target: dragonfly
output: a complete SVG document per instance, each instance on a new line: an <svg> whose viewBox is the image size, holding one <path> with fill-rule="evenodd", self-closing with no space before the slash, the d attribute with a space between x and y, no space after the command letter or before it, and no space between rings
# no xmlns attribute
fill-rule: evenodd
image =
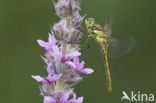
<svg viewBox="0 0 156 103"><path fill-rule="evenodd" d="M95 39L95 40L99 45L101 49L104 59L105 69L106 71L107 85L109 93L113 92L112 91L112 81L110 71L108 60L108 54L111 57L118 57L122 56L126 54L133 49L133 48L135 44L135 39L133 37L129 37L121 39L112 38L111 33L112 33L111 26L111 21L112 21L111 17L108 19L107 19L105 24L104 27L103 27L98 24L96 24L94 19L93 18L89 18L85 19L85 28L87 32L88 36L88 39L92 38Z"/></svg>

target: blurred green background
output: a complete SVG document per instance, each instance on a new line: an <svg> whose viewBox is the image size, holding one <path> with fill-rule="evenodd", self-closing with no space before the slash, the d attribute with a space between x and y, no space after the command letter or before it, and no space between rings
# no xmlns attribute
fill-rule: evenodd
<svg viewBox="0 0 156 103"><path fill-rule="evenodd" d="M121 37L132 36L136 38L136 45L134 49L128 54L120 58L116 59L109 59L111 71L113 86L113 92L110 94L108 93L106 85L105 73L102 55L100 50L98 46L93 39L91 42L91 47L85 52L83 49L82 52L83 56L80 58L86 61L86 67L91 67L96 71L83 80L83 81L76 85L75 90L79 96L85 96L84 103L121 103L122 92L124 89L128 94L132 91L144 93L151 93L156 94L156 81L155 83L156 75L155 76L156 68L156 50L155 46L156 32L156 2L153 0L146 1L148 0L83 0L82 5L81 4L82 9L81 14L87 14L87 17L94 17L97 23L104 25L105 19L108 15L112 13L113 17L113 26L112 24L113 32L113 37ZM0 0L0 68L0 103L43 103L43 97L38 95L40 92L38 87L38 83L30 77L33 74L39 74L43 76L46 72L44 69L46 65L40 57L40 55L44 55L44 51L43 48L39 47L36 41L38 39L42 39L46 41L48 37L48 32L50 32L49 24L53 24L59 21L59 19L55 14L54 6L50 0ZM125 103L127 101L122 101Z"/></svg>

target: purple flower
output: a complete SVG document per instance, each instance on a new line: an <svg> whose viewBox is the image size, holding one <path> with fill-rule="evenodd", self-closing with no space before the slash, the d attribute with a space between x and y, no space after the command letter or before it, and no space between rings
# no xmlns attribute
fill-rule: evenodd
<svg viewBox="0 0 156 103"><path fill-rule="evenodd" d="M60 103L82 103L83 99L83 97L81 97L77 99L76 98L76 94L74 94L72 90L63 95L60 99ZM68 98L72 95L74 97L71 99Z"/></svg>
<svg viewBox="0 0 156 103"><path fill-rule="evenodd" d="M44 96L44 103L82 103L83 101L83 97L81 97L77 99L76 98L76 94L74 94L72 90L68 92L64 94L64 95L59 98L54 98L50 96ZM74 97L71 99L70 98L69 100L70 96Z"/></svg>
<svg viewBox="0 0 156 103"><path fill-rule="evenodd" d="M61 73L59 74L53 74L52 67L51 69L51 64L49 63L47 68L48 76L45 78L42 77L37 75L38 76L32 76L32 79L33 77L36 81L46 83L51 84L55 81L59 79L62 75Z"/></svg>
<svg viewBox="0 0 156 103"><path fill-rule="evenodd" d="M78 97L80 98L76 99L76 94L73 94L73 98L67 102L72 103L82 103L83 101L83 97Z"/></svg>
<svg viewBox="0 0 156 103"><path fill-rule="evenodd" d="M38 44L42 47L46 49L45 50L49 52L53 50L53 45L54 47L57 41L54 36L49 33L49 41L47 42L45 42L41 40L37 40Z"/></svg>
<svg viewBox="0 0 156 103"><path fill-rule="evenodd" d="M57 103L57 102L53 97L49 96L44 96L44 103Z"/></svg>
<svg viewBox="0 0 156 103"><path fill-rule="evenodd" d="M53 52L51 53L54 57L58 58L61 62L62 63L66 63L71 59L73 58L81 55L81 53L75 50L76 51L72 51L64 56L63 57L62 53L56 45L53 49Z"/></svg>
<svg viewBox="0 0 156 103"><path fill-rule="evenodd" d="M90 68L84 68L84 62L83 60L80 64L79 62L79 58L78 57L74 57L76 58L73 58L73 62L69 61L66 63L72 66L75 70L76 72L80 72L86 74L90 74L95 71Z"/></svg>

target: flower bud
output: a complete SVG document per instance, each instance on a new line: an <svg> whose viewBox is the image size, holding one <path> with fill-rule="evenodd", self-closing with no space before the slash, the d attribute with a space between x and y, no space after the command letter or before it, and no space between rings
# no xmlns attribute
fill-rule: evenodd
<svg viewBox="0 0 156 103"><path fill-rule="evenodd" d="M77 11L74 16L75 16L71 22L71 24L72 26L78 28L76 27L80 26L83 21L83 20L85 16L82 17L82 15L81 17Z"/></svg>
<svg viewBox="0 0 156 103"><path fill-rule="evenodd" d="M55 7L57 15L61 17L64 17L71 16L76 12L80 10L79 4L78 6L77 4L72 1L74 0L60 0L56 3L54 2Z"/></svg>
<svg viewBox="0 0 156 103"><path fill-rule="evenodd" d="M63 80L65 84L69 87L70 87L76 84L80 81L82 80L82 76L81 78L80 75L72 69L68 69L70 70L66 70L63 76Z"/></svg>
<svg viewBox="0 0 156 103"><path fill-rule="evenodd" d="M76 44L79 42L79 38L81 37L81 34L79 30L77 29L76 28L73 32L73 35L67 40L66 41L67 43Z"/></svg>

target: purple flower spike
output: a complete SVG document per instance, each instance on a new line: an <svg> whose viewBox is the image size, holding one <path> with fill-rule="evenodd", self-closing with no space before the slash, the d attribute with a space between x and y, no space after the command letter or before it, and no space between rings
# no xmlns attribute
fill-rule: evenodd
<svg viewBox="0 0 156 103"><path fill-rule="evenodd" d="M95 71L90 68L84 68L84 62L83 60L80 64L79 62L79 58L77 57L76 56L73 60L73 62L69 61L66 63L72 66L74 67L72 68L74 68L76 72L80 72L86 74L90 74Z"/></svg>
<svg viewBox="0 0 156 103"><path fill-rule="evenodd" d="M42 77L38 75L32 75L32 78L36 80L37 82L41 82L42 85L39 86L41 93L41 94L44 98L44 103L82 103L83 101L83 97L77 97L77 95L73 92L74 88L73 86L80 82L84 78L79 74L83 73L88 75L95 71L92 70L92 69L84 67L84 61L80 62L79 61L79 57L81 54L80 50L79 43L80 38L84 35L83 32L80 27L83 22L85 16L81 16L79 12L81 10L80 5L82 0L52 0L56 11L56 15L60 16L60 20L51 27L51 32L49 33L49 37L48 41L38 40L37 41L39 45L45 49L46 53L45 52L45 57L41 57L47 65L46 69L48 74L44 77Z"/></svg>
<svg viewBox="0 0 156 103"><path fill-rule="evenodd" d="M54 36L49 33L49 38L48 42L45 42L41 40L37 40L38 44L42 47L46 49L45 50L49 52L53 50L53 45L54 47L57 41Z"/></svg>
<svg viewBox="0 0 156 103"><path fill-rule="evenodd" d="M49 75L45 78L42 77L37 75L38 76L33 76L31 77L37 81L37 82L41 82L51 84L55 81L59 79L62 75L62 73L58 74L53 74L53 72L51 68L51 64L48 64L47 70L48 74Z"/></svg>

